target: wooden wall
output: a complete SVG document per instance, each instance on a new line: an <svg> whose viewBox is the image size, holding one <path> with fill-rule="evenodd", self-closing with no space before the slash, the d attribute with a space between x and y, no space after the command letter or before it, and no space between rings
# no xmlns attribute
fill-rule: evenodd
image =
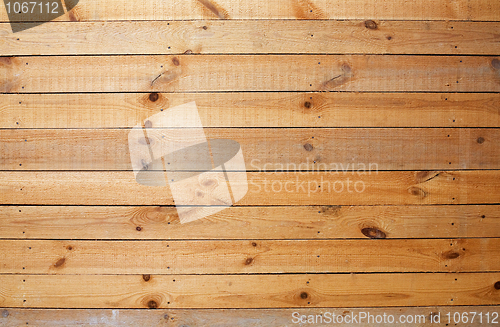
<svg viewBox="0 0 500 327"><path fill-rule="evenodd" d="M500 2L496 0L416 1L388 0L261 0L243 1L217 0L163 1L81 0L74 9L54 21L13 34L5 10L0 12L0 326L293 326L292 313L319 315L328 311L346 315L367 311L373 314L425 314L427 322L408 326L445 326L447 312L500 312ZM248 195L232 207L210 217L180 225L169 187L148 187L136 183L130 161L127 135L131 128L164 109L195 100L208 138L233 139L241 144L250 182ZM319 182L361 183L363 192L321 188ZM359 163L374 168L358 175ZM430 324L430 319L440 313L441 324ZM331 163L348 171L331 172ZM291 192L278 185L294 185ZM484 326L476 320L468 326Z"/></svg>

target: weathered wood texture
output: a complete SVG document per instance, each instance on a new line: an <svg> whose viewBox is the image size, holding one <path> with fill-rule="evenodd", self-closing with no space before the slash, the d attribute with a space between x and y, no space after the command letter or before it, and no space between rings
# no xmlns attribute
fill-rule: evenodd
<svg viewBox="0 0 500 327"><path fill-rule="evenodd" d="M500 195L500 170L484 170L480 171L394 171L366 172L359 176L357 171L345 173L317 172L286 173L252 172L248 173L248 194L235 205L370 205L383 204L387 205L432 204L478 204L497 203ZM105 205L174 205L169 186L158 187L144 186L137 183L132 172L81 172L24 172L2 171L0 175L0 189L3 193L1 204ZM210 192L210 185L200 185L200 190ZM206 178L211 179L211 173L207 173ZM230 180L234 173L228 172Z"/></svg>
<svg viewBox="0 0 500 327"><path fill-rule="evenodd" d="M177 54L190 53L197 54L302 53L313 54L317 53L410 54L463 54L498 55L500 51L498 36L500 32L500 24L491 22L432 22L384 21L368 23L362 20L350 21L291 21L202 21L144 22L64 23L48 23L34 29L30 29L13 34L10 25L6 23L0 24L0 41L8 45L1 55L55 55L112 54Z"/></svg>
<svg viewBox="0 0 500 327"><path fill-rule="evenodd" d="M0 275L0 307L14 307L57 308L63 306L67 308L278 308L313 307L433 306L440 305L497 305L500 300L500 291L494 287L500 279L500 273L439 273L433 274L411 273L393 274L312 274L242 275L150 275L149 278L142 275Z"/></svg>
<svg viewBox="0 0 500 327"><path fill-rule="evenodd" d="M360 93L343 92L321 93L286 93L239 92L234 93L164 93L151 96L147 93L53 94L0 94L0 128L113 128L132 127L150 116L168 108L195 101L204 127L500 127L500 95L496 93Z"/></svg>
<svg viewBox="0 0 500 327"><path fill-rule="evenodd" d="M161 327L165 326L180 327L192 326L247 327L278 326L286 327L297 326L301 319L306 322L313 315L311 322L315 322L314 326L331 326L335 322L347 320L352 321L354 316L356 320L348 326L361 327L371 327L376 316L387 316L386 322L375 326L386 327L396 325L406 327L422 327L439 326L444 327L448 322L447 314L451 313L452 320L455 312L466 315L469 319L467 326L475 327L484 326L487 321L484 315L489 312L490 320L493 312L499 312L499 306L445 306L443 307L420 307L348 308L340 309L336 308L264 309L175 309L142 310L138 309L96 309L92 310L66 309L17 309L11 308L3 310L0 316L0 323L7 327L26 325L35 325L41 327L49 327L58 326L71 327L92 325L97 327L112 326L142 326ZM363 313L375 316L374 318L359 318L364 317ZM395 323L389 323L390 315L394 316ZM473 312L477 312L471 324ZM479 313L483 313L482 319L479 318Z"/></svg>
<svg viewBox="0 0 500 327"><path fill-rule="evenodd" d="M361 310L384 313L425 315L426 322L406 326L448 325L430 323L430 318L450 312L499 312L500 296L500 150L499 146L500 108L500 1L494 0L414 1L390 0L273 0L82 1L71 11L52 22L13 34L5 11L0 9L0 303L0 325L213 326L291 326L294 310L308 315L332 309L345 316ZM151 187L138 184L131 169L128 141L129 129L167 108L196 100L205 132L210 139L233 139L241 144L248 172L249 192L238 204L207 218L181 225L169 186ZM214 173L208 173L183 189L189 211L204 212L196 198L207 198L210 205L227 205ZM234 182L234 176L242 172L228 171L226 177ZM153 137L146 142L153 147L158 140Z"/></svg>
<svg viewBox="0 0 500 327"><path fill-rule="evenodd" d="M115 275L128 274L236 274L262 273L316 273L411 272L489 272L500 271L500 238L452 240L454 239L424 240L420 239L408 240L305 240L283 241L272 240L240 241L143 241L139 242L123 241L46 241L30 240L0 241L0 261L4 262L0 269L0 274L111 274ZM384 233L376 230L374 236Z"/></svg>
<svg viewBox="0 0 500 327"><path fill-rule="evenodd" d="M497 21L500 14L500 4L495 0L460 0L451 2L443 1L436 1L431 3L418 1L410 2L399 0L359 0L347 2L337 0L333 1L329 0L259 0L240 2L228 0L192 0L188 1L178 0L166 2L159 0L138 3L132 0L123 1L119 0L109 0L104 3L95 0L81 2L69 13L57 19L63 21L77 21L144 20L163 20L180 19L184 20L199 19L343 19L375 19L426 20L462 20ZM0 21L8 20L6 10L0 10Z"/></svg>
<svg viewBox="0 0 500 327"><path fill-rule="evenodd" d="M0 93L59 92L111 92L164 91L184 92L229 91L396 91L471 92L500 92L500 61L497 57L465 56L437 56L431 58L427 56L379 55L231 55L224 56L210 55L197 56L189 55L172 56L168 55L135 56L121 56L0 57Z"/></svg>
<svg viewBox="0 0 500 327"><path fill-rule="evenodd" d="M49 206L0 206L0 238L9 239L151 239L303 239L341 239L348 238L361 239L378 237L395 238L479 238L500 237L500 210L499 205L425 206L328 206L231 207L205 219L189 223L189 228L180 224L175 207L141 206L137 207Z"/></svg>
<svg viewBox="0 0 500 327"><path fill-rule="evenodd" d="M341 172L355 170L403 170L484 169L500 169L500 129L408 129L363 129L359 128L319 129L236 129L204 128L207 139L229 139L238 141L245 156L246 171L301 171L308 170ZM0 170L133 170L129 150L129 137L130 129L21 129L0 130ZM150 132L149 141L152 147L163 142L160 134L175 135L180 143L189 134L189 130L170 129L152 125L156 130ZM175 167L182 167L183 157L169 159L179 163ZM144 138L142 134L137 144L143 144Z"/></svg>

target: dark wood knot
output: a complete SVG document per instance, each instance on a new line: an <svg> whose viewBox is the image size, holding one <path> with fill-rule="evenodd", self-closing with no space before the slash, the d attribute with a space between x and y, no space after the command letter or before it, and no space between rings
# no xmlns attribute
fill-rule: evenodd
<svg viewBox="0 0 500 327"><path fill-rule="evenodd" d="M309 143L307 143L304 145L304 149L307 151L311 151L313 150L313 146Z"/></svg>
<svg viewBox="0 0 500 327"><path fill-rule="evenodd" d="M150 92L149 99L152 102L156 102L159 98L159 94L155 92L151 93Z"/></svg>
<svg viewBox="0 0 500 327"><path fill-rule="evenodd" d="M385 239L386 237L386 233L385 233L379 229L372 227L366 227L361 230L362 234L369 238L374 239Z"/></svg>
<svg viewBox="0 0 500 327"><path fill-rule="evenodd" d="M455 259L459 257L461 255L457 252L453 251L448 251L444 253L443 254L443 258L446 259Z"/></svg>
<svg viewBox="0 0 500 327"><path fill-rule="evenodd" d="M371 20L366 20L364 23L365 27L369 29L376 30L378 27L377 23L375 21Z"/></svg>
<svg viewBox="0 0 500 327"><path fill-rule="evenodd" d="M64 258L60 258L54 265L54 267L58 268L59 267L63 266L65 262L66 259Z"/></svg>

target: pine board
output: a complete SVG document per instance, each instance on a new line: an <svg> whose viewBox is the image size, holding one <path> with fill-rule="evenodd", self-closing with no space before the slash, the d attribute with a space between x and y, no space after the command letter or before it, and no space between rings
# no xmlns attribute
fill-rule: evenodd
<svg viewBox="0 0 500 327"><path fill-rule="evenodd" d="M265 308L362 307L418 306L498 305L500 298L500 291L493 286L500 280L500 273L441 273L431 274L411 273L395 274L343 274L223 275L165 275L153 276L147 281L140 275L0 275L0 306L19 308L57 308L63 306L67 308Z"/></svg>
<svg viewBox="0 0 500 327"><path fill-rule="evenodd" d="M443 92L500 92L500 61L497 57L477 56L331 55L178 55L152 55L144 56L64 56L0 57L0 93L128 92L148 92L275 91L310 91Z"/></svg>
<svg viewBox="0 0 500 327"><path fill-rule="evenodd" d="M135 240L158 239L167 240L226 239L363 239L376 236L381 237L403 239L436 238L500 238L500 207L496 205L429 205L427 206L283 206L231 207L209 217L189 223L189 228L180 224L175 207L161 206L22 206L0 206L0 239L128 239Z"/></svg>
<svg viewBox="0 0 500 327"><path fill-rule="evenodd" d="M299 21L283 20L195 21L120 21L67 23L61 22L53 22L12 34L8 23L0 23L0 42L4 42L8 48L1 55L58 55L177 54L189 53L196 54L264 54L275 53L292 54L340 54L351 53L374 54L451 54L498 55L500 48L498 37L500 33L500 24L495 22L391 21L335 20L303 20Z"/></svg>

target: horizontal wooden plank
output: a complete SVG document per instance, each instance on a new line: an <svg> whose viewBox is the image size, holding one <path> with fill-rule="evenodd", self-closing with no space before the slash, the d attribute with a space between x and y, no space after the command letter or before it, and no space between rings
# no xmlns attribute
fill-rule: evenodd
<svg viewBox="0 0 500 327"><path fill-rule="evenodd" d="M500 33L500 24L491 22L438 22L384 21L367 23L363 20L349 21L312 21L308 20L294 21L285 20L275 21L243 21L208 21L138 22L103 22L70 24L58 22L52 22L16 33L10 33L11 27L8 23L0 23L0 41L8 45L1 55L37 55L168 54L199 53L203 54L280 53L325 53L340 54L344 53L377 54L466 54L497 55L500 51L500 44L497 40Z"/></svg>
<svg viewBox="0 0 500 327"><path fill-rule="evenodd" d="M487 169L500 169L500 129L429 129L373 129L344 128L336 129L236 129L204 128L207 139L232 139L240 144L244 156L247 171L301 171L306 170L342 172L348 170L396 170ZM130 153L129 129L20 129L0 130L0 170L132 170L132 163ZM184 130L163 128L153 125L153 129L148 133L151 146L163 144L160 135L179 136L171 142L183 142L183 136L189 135L189 128ZM180 156L168 159L177 169L196 169L183 164L186 158ZM144 136L142 132L137 142L145 146ZM222 150L212 148L213 155L219 155ZM202 161L203 152L198 158ZM139 161L135 167L142 166Z"/></svg>
<svg viewBox="0 0 500 327"><path fill-rule="evenodd" d="M132 127L164 109L195 101L203 126L208 127L500 127L500 93L404 93L354 93L348 92L314 93L262 93L258 92L236 93L156 93L150 98L150 94L109 93L93 94L0 94L0 128L113 128Z"/></svg>
<svg viewBox="0 0 500 327"><path fill-rule="evenodd" d="M198 19L344 19L368 19L431 20L488 20L497 21L500 14L500 6L496 0L460 0L452 2L440 1L429 3L413 2L409 3L401 0L385 0L381 2L374 0L358 0L349 2L325 0L292 1L282 0L259 0L240 2L225 0L211 1L213 0L173 1L165 2L158 0L145 2L139 4L131 0L125 1L109 0L104 3L95 1L80 1L76 7L68 14L57 19L63 21L148 20L164 20L179 19L183 20ZM5 22L8 18L6 10L0 10L0 20ZM72 3L68 0L66 4Z"/></svg>
<svg viewBox="0 0 500 327"><path fill-rule="evenodd" d="M50 241L28 240L0 240L0 274L111 274L115 275L130 274L224 274L269 273L316 273L391 272L485 272L500 271L500 238L489 239L444 239L340 240L304 240L212 241L208 240L198 241Z"/></svg>
<svg viewBox="0 0 500 327"><path fill-rule="evenodd" d="M443 171L439 172L425 171L385 171L359 174L355 171L346 173L315 172L285 173L247 172L248 192L237 205L323 205L432 204L477 204L498 203L500 188L500 170L485 170L483 171ZM168 185L155 187L141 185L136 182L132 172L27 172L4 171L0 173L0 189L3 193L0 204L111 205L172 205L174 202ZM227 200L211 191L212 183L202 184L194 186L202 190L195 195L204 198L207 191L212 203L225 204ZM233 179L235 188L244 183L241 179L234 180L235 176L240 173L227 172L228 178ZM203 180L217 180L217 173L206 172ZM192 198L189 187L180 195L185 199ZM189 205L189 201L176 204Z"/></svg>
<svg viewBox="0 0 500 327"><path fill-rule="evenodd" d="M330 326L335 323L340 324L349 321L349 326L360 327L370 327L374 325L384 327L396 325L406 327L444 326L455 321L462 321L458 314L468 318L467 326L475 327L484 325L494 320L493 316L500 311L499 306L450 306L436 307L395 307L373 308L331 308L269 309L164 309L152 310L130 309L96 309L92 310L72 309L18 309L10 308L1 310L0 322L4 322L5 326L35 325L41 327L58 326L71 327L90 325L99 327L110 326L165 326L165 323L173 327L191 326L248 327L275 326L294 326L301 322L310 322L317 326Z"/></svg>
<svg viewBox="0 0 500 327"><path fill-rule="evenodd" d="M414 56L396 55L392 56L372 55L206 55L199 56L189 55L171 56L167 55L135 56L121 56L0 57L0 93L106 92L171 91L175 92L236 91L396 91L471 92L500 92L500 60L495 57L465 56Z"/></svg>
<svg viewBox="0 0 500 327"><path fill-rule="evenodd" d="M0 206L0 238L6 239L142 239L315 239L384 237L389 238L453 238L500 237L500 207L496 205L463 205L459 206L439 205L437 206L304 206L256 207L230 207L207 218L189 223L189 228L180 224L175 207L142 206L138 207L40 206Z"/></svg>
<svg viewBox="0 0 500 327"><path fill-rule="evenodd" d="M442 273L436 274L407 273L403 274L362 274L238 275L152 275L147 282L142 275L0 275L0 307L69 308L272 308L327 307L421 306L468 305L498 305L500 301L500 291L493 286L500 280L500 273Z"/></svg>

